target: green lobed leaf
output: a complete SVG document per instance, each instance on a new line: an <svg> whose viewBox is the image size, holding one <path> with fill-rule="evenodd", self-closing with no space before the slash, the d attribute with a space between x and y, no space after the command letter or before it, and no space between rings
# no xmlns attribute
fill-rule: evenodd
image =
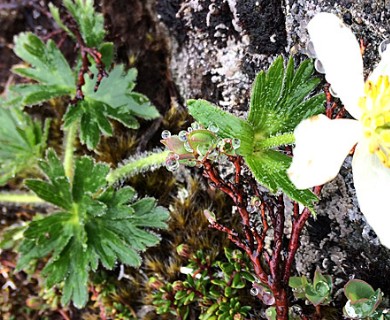
<svg viewBox="0 0 390 320"><path fill-rule="evenodd" d="M148 120L158 118L160 115L155 107L151 105L148 99L142 95L132 91L137 74L134 68L125 72L123 65L117 65L111 71L107 77L103 78L96 92L95 89L97 79L96 75L97 71L95 66L90 68L95 75L92 80L87 74L85 77L85 85L83 86L84 100L79 102L76 107L69 108L64 118L66 128L72 123L81 120L80 133L81 142L86 144L89 149L95 148L100 139L100 135L104 134L109 136L113 133L111 125L108 119L117 120L127 127L133 129L139 128L139 123L135 117L139 117Z"/></svg>
<svg viewBox="0 0 390 320"><path fill-rule="evenodd" d="M74 201L78 202L82 199L84 195L92 195L100 190L106 183L106 177L109 171L109 167L107 164L99 163L96 164L92 158L85 156L76 161L74 178L73 182L72 193Z"/></svg>
<svg viewBox="0 0 390 320"><path fill-rule="evenodd" d="M15 39L14 53L32 66L31 67L21 68L14 68L13 71L20 75L39 82L39 84L27 84L14 86L10 89L22 95L23 99L23 104L36 104L48 99L55 97L74 94L76 90L75 79L72 71L68 63L65 58L52 40L49 40L46 45L35 35L31 33L20 33Z"/></svg>
<svg viewBox="0 0 390 320"><path fill-rule="evenodd" d="M270 191L274 193L280 190L292 199L306 206L313 212L313 203L318 199L310 190L297 190L288 177L286 171L289 167L291 163L291 158L279 152L272 150L266 150L266 151L254 153L244 157L245 161L259 183L267 187Z"/></svg>
<svg viewBox="0 0 390 320"><path fill-rule="evenodd" d="M322 94L307 98L310 93L318 86L320 79L312 77L314 69L311 60L305 60L294 72L294 63L292 57L289 60L285 69L282 57L278 57L271 66L267 72L261 71L256 78L252 89L248 121L253 125L254 129L255 142L268 137L283 133L290 132L304 119L324 111L323 105L325 101L324 95Z"/></svg>
<svg viewBox="0 0 390 320"><path fill-rule="evenodd" d="M12 178L16 175L24 173L27 174L37 169L37 163L42 154L46 144L47 135L49 122L47 121L42 129L42 123L35 121L27 114L15 107L6 107L0 106L0 185L4 185Z"/></svg>
<svg viewBox="0 0 390 320"><path fill-rule="evenodd" d="M28 180L27 185L43 199L65 209L65 212L57 212L31 222L24 233L24 238L20 246L21 256L18 263L18 270L27 268L33 260L51 256L42 272L46 279L46 286L51 287L64 282L61 302L66 305L72 300L75 306L79 308L83 307L88 300L88 282L89 272L97 269L99 262L105 267L111 269L119 262L131 266L138 267L141 262L140 252L160 242L160 237L152 232L148 228L166 228L166 221L168 217L168 211L156 205L156 201L150 197L134 202L135 192L132 188L126 187L117 191L111 187L107 188L106 176L110 168L105 164L95 163L91 157L82 157L76 161L72 186L67 178L62 164L53 150L48 150L45 161L40 162L41 170L48 176L48 181L34 180Z"/></svg>
<svg viewBox="0 0 390 320"><path fill-rule="evenodd" d="M189 112L195 119L197 121L207 128L210 125L216 125L218 129L217 135L223 138L236 138L240 140L240 148L237 150L239 154L244 155L251 154L253 149L253 128L248 122L222 110L219 108L204 100L190 100L187 101Z"/></svg>

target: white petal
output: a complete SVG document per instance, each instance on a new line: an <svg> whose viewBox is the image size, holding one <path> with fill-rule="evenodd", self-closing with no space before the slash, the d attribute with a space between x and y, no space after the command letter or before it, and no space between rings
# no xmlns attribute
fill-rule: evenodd
<svg viewBox="0 0 390 320"><path fill-rule="evenodd" d="M387 48L382 54L382 58L380 62L373 71L369 77L369 80L376 82L379 76L384 75L386 75L390 77L390 48Z"/></svg>
<svg viewBox="0 0 390 320"><path fill-rule="evenodd" d="M359 122L355 120L345 119L331 120L322 114L303 121L298 125L294 132L296 143L293 160L291 165L287 172L291 181L294 183L297 188L303 189L323 184L333 179L337 174L345 158L353 146L359 139L361 130L361 126Z"/></svg>
<svg viewBox="0 0 390 320"><path fill-rule="evenodd" d="M363 64L359 45L352 31L335 15L328 13L319 13L308 23L308 31L316 53L317 58L320 60L325 72L327 81L331 84L332 88L341 100L346 108L355 119L360 119L360 110L358 106L358 100L360 96L363 96L364 92Z"/></svg>
<svg viewBox="0 0 390 320"><path fill-rule="evenodd" d="M360 142L356 148L352 164L353 170L353 177L358 200L361 210L368 222L375 232L383 245L390 248L390 210L389 201L390 179L390 169L383 166L379 159L375 154L371 154L368 150L368 145L366 141Z"/></svg>

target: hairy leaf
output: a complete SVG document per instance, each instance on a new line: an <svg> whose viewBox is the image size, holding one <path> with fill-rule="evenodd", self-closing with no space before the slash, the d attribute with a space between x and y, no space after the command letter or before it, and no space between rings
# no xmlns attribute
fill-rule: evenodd
<svg viewBox="0 0 390 320"><path fill-rule="evenodd" d="M254 127L255 135L262 137L267 137L286 132L290 132L303 120L309 117L324 112L323 104L325 100L324 94L319 94L309 98L310 93L318 86L320 79L313 77L314 66L310 60L305 60L294 72L294 63L291 57L285 69L283 63L283 58L279 56L271 66L267 72L262 71L257 75L252 89L250 107L248 120Z"/></svg>
<svg viewBox="0 0 390 320"><path fill-rule="evenodd" d="M105 267L111 269L118 262L136 267L141 264L141 257L139 253L156 244L160 241L159 237L148 228L167 228L166 221L168 217L167 209L157 206L155 199L151 198L142 199L135 202L135 191L130 186L117 190L107 187L106 177L110 168L105 164L96 164L91 157L83 157L77 160L72 184L65 175L65 171L54 151L49 150L45 161L40 162L40 167L50 181L34 180L28 180L26 184L33 191L43 199L65 210L44 217L31 222L24 233L24 239L20 247L21 256L17 265L18 270L28 267L32 260L51 256L42 272L46 279L46 286L51 287L63 282L62 303L67 304L72 300L75 306L79 308L83 307L88 300L88 292L87 287L89 272L97 269L99 262Z"/></svg>

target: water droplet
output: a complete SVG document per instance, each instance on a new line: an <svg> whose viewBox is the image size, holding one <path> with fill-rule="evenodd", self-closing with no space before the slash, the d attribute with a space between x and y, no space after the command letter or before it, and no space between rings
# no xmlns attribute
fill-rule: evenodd
<svg viewBox="0 0 390 320"><path fill-rule="evenodd" d="M315 58L316 56L316 54L313 42L311 41L310 40L307 44L306 49L306 54L311 58Z"/></svg>
<svg viewBox="0 0 390 320"><path fill-rule="evenodd" d="M336 92L334 91L332 86L329 87L329 92L333 97L337 98L338 96Z"/></svg>
<svg viewBox="0 0 390 320"><path fill-rule="evenodd" d="M184 146L185 150L191 153L193 152L193 150L189 143L188 142L187 140L184 144Z"/></svg>
<svg viewBox="0 0 390 320"><path fill-rule="evenodd" d="M259 290L257 288L253 287L250 289L250 294L253 296L257 296L259 294Z"/></svg>
<svg viewBox="0 0 390 320"><path fill-rule="evenodd" d="M240 139L234 138L232 140L232 146L234 150L235 148L235 150L239 148L241 143Z"/></svg>
<svg viewBox="0 0 390 320"><path fill-rule="evenodd" d="M207 158L211 160L216 160L219 154L215 148L213 151L208 154Z"/></svg>
<svg viewBox="0 0 390 320"><path fill-rule="evenodd" d="M386 50L388 47L390 43L390 38L388 39L386 39L382 41L378 47L379 54L382 56L382 55Z"/></svg>
<svg viewBox="0 0 390 320"><path fill-rule="evenodd" d="M162 139L166 139L171 137L171 132L169 130L166 130L162 131L161 135Z"/></svg>
<svg viewBox="0 0 390 320"><path fill-rule="evenodd" d="M201 127L199 123L195 122L194 121L191 125L191 127L195 130L199 130Z"/></svg>
<svg viewBox="0 0 390 320"><path fill-rule="evenodd" d="M166 165L167 170L172 171L172 172L178 170L179 166L180 166L179 161L175 160L177 159L172 158L168 158L166 161L165 165Z"/></svg>
<svg viewBox="0 0 390 320"><path fill-rule="evenodd" d="M193 128L192 127L188 127L187 130L187 132L191 133L193 130Z"/></svg>
<svg viewBox="0 0 390 320"><path fill-rule="evenodd" d="M252 205L248 205L246 208L246 210L249 212L247 213L252 213L256 211L256 207Z"/></svg>
<svg viewBox="0 0 390 320"><path fill-rule="evenodd" d="M172 158L176 160L179 160L180 158L181 157L177 154L173 154Z"/></svg>
<svg viewBox="0 0 390 320"><path fill-rule="evenodd" d="M208 130L213 132L216 133L219 131L219 127L215 124L214 123L210 123L208 127Z"/></svg>
<svg viewBox="0 0 390 320"><path fill-rule="evenodd" d="M317 71L317 72L322 73L324 74L325 72L324 68L320 60L316 59L314 63L314 66Z"/></svg>
<svg viewBox="0 0 390 320"><path fill-rule="evenodd" d="M210 145L206 144L202 145L198 145L196 150L199 155L201 156L205 156L208 152L210 148Z"/></svg>
<svg viewBox="0 0 390 320"><path fill-rule="evenodd" d="M302 314L302 307L298 305L293 305L292 307L291 305L291 310L293 314L298 315Z"/></svg>
<svg viewBox="0 0 390 320"><path fill-rule="evenodd" d="M187 132L183 130L181 131L180 131L178 135L179 139L179 140L183 141L187 141Z"/></svg>

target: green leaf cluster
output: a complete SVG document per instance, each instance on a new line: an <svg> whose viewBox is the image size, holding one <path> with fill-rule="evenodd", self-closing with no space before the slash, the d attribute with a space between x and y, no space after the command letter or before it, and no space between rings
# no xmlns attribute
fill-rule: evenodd
<svg viewBox="0 0 390 320"><path fill-rule="evenodd" d="M156 201L152 198L146 198L134 202L135 192L130 186L117 190L107 187L106 177L110 168L105 164L97 164L89 157L82 157L76 161L73 179L72 183L66 175L63 166L53 150L48 150L47 158L39 163L41 169L47 177L47 181L35 179L26 180L26 185L41 198L59 208L57 212L31 222L24 234L24 238L19 249L21 255L16 269L20 270L28 267L33 260L51 256L42 271L42 275L46 277L46 286L51 287L64 282L61 301L64 305L73 300L74 305L79 308L84 306L88 300L88 285L89 271L95 271L100 263L106 268L112 269L117 262L137 267L141 264L141 258L139 253L158 243L160 239L157 235L150 231L149 228L166 228L168 213L165 209L156 205Z"/></svg>
<svg viewBox="0 0 390 320"><path fill-rule="evenodd" d="M344 289L344 293L348 300L343 310L345 316L354 319L364 319L368 318L370 319L379 320L390 319L390 315L378 309L379 306L382 301L382 297L383 295L380 289L375 290L367 283L361 280L357 279L352 279L345 285Z"/></svg>
<svg viewBox="0 0 390 320"><path fill-rule="evenodd" d="M178 280L172 283L166 283L155 286L159 282L156 278L151 280L151 286L157 288L153 295L153 303L157 308L157 314L172 314L180 317L184 320L190 318L190 307L200 309L199 320L228 320L245 319L251 307L243 305L242 297L242 291L246 286L247 282L253 282L254 278L249 270L247 258L238 250L233 250L225 247L225 259L212 261L210 257L200 250L193 254L190 258L186 269L192 271L184 281Z"/></svg>
<svg viewBox="0 0 390 320"><path fill-rule="evenodd" d="M0 185L4 185L17 174L25 174L34 173L38 159L41 157L46 146L49 122L47 121L43 127L39 121L35 121L27 114L15 107L8 107L0 106Z"/></svg>
<svg viewBox="0 0 390 320"><path fill-rule="evenodd" d="M306 299L315 306L327 304L331 301L331 294L333 286L332 280L331 276L327 275L322 275L320 271L316 270L314 275L313 282L309 281L306 276L296 277L290 277L289 281L289 285L293 290L294 296L295 298Z"/></svg>
<svg viewBox="0 0 390 320"><path fill-rule="evenodd" d="M317 198L309 190L297 190L288 178L286 171L291 163L291 158L276 150L274 148L295 142L292 130L304 119L323 112L324 94L311 96L312 92L321 80L313 76L314 69L311 60L305 60L295 71L293 59L290 58L285 68L283 58L278 57L267 72L261 71L257 76L253 85L249 113L247 119L241 119L218 108L203 100L189 100L188 105L190 114L205 127L214 124L219 128L218 135L223 138L235 138L240 140L241 144L238 152L244 159L258 181L272 192L281 190L292 199L299 202L312 209L313 203Z"/></svg>
<svg viewBox="0 0 390 320"><path fill-rule="evenodd" d="M95 11L93 0L63 0L62 4L76 21L78 29L83 39L88 47L99 47L105 35L104 22L104 18L102 14ZM71 36L71 37L76 38L73 32L65 25L60 16L60 10L51 3L49 7L52 15L57 24Z"/></svg>
<svg viewBox="0 0 390 320"><path fill-rule="evenodd" d="M123 65L116 65L102 80L97 90L95 90L97 81L97 69L95 61L91 58L89 71L92 77L86 74L84 78L85 82L82 89L85 98L74 105L69 105L64 118L65 127L69 127L72 123L77 122L80 126L80 140L90 149L94 149L97 145L102 134L110 136L113 134L113 129L109 120L116 120L128 128L135 129L139 128L139 123L136 117L148 120L154 119L160 116L157 110L144 95L134 92L137 73L135 69L125 70ZM50 39L46 44L35 35L29 32L22 33L15 38L14 53L29 65L25 67L16 67L12 71L35 82L33 83L15 85L10 88L13 94L7 103L20 106L35 105L59 97L74 97L76 93L77 78L74 71L54 42ZM99 49L104 63L109 67L113 54L113 43L103 43L104 34L103 21L103 16L94 11L92 0L83 1L79 0L66 0L64 4L76 21L87 46ZM61 22L58 8L51 6L51 11L58 24L69 33L74 34ZM81 66L77 63L75 69Z"/></svg>

